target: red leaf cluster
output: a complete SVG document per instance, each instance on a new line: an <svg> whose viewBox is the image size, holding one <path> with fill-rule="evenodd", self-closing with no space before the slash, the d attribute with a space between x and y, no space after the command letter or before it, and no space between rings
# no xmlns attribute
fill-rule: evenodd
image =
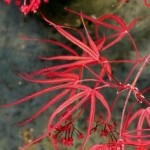
<svg viewBox="0 0 150 150"><path fill-rule="evenodd" d="M60 42L52 40L40 40L44 42L49 42L58 46L66 50L68 54L66 55L61 55L50 57L45 57L41 56L40 59L48 61L65 61L65 63L47 67L33 72L29 74L26 73L22 74L18 74L20 77L30 82L49 85L49 87L11 103L5 104L0 107L8 107L20 104L47 93L52 93L55 91L60 92L52 98L33 115L25 121L18 123L18 125L24 125L30 122L55 104L59 102L61 103L49 117L47 125L47 131L32 142L20 148L23 150L32 144L37 142L45 137L48 137L52 143L54 148L57 150L59 149L58 143L68 146L72 146L74 140L72 135L76 135L79 139L83 138L84 140L79 150L83 150L89 138L93 131L97 131L97 127L102 127L100 134L100 137L106 137L110 138L109 142L101 145L95 145L89 150L102 150L100 149L109 150L124 150L127 145L132 145L139 149L150 145L150 134L144 134L143 132L149 132L150 128L150 124L149 115L150 111L149 107L150 103L144 96L144 93L148 92L150 88L149 87L143 90L139 90L137 87L138 80L150 59L150 54L143 57L140 54L135 42L130 33L130 30L134 27L138 20L139 19L134 19L131 23L127 24L119 16L112 14L107 14L95 19L84 14L67 9L68 11L77 15L80 17L84 28L84 32L80 31L81 30L55 24L49 20L42 14L43 19L69 41L74 44L77 48L73 48ZM132 59L110 60L102 52L109 50L121 41L126 35L131 42L136 57ZM112 65L115 64L125 63L131 65L132 67L123 82L118 81L112 72ZM128 92L124 101L120 118L120 123L110 123L114 109L121 95L124 91ZM75 123L86 110L88 116L88 120L86 123L86 129L85 133L81 133L75 126ZM134 102L138 105L142 104L147 108L142 108L138 110L133 114L129 105L131 94L134 94ZM102 92L103 88L108 90L113 89L118 92L114 100L105 99L106 95ZM99 104L99 109L104 108L105 112L103 117L96 121L96 126L94 126L95 118L97 110L97 104ZM85 24L85 20L91 22L94 27L95 37L91 36ZM129 128L133 121L139 117L137 127L137 128L129 132ZM132 82L128 79L132 77L135 70L138 70ZM143 126L145 119L148 127L143 129ZM22 37L26 40L39 40L26 37ZM109 35L106 33L107 29L111 31ZM76 32L78 37L74 35L71 31ZM34 10L32 6L29 11ZM120 127L118 132L116 126ZM103 28L101 32L99 30ZM126 114L128 110L128 116Z"/></svg>
<svg viewBox="0 0 150 150"><path fill-rule="evenodd" d="M47 3L50 1L48 0L15 0L15 4L20 7L20 11L25 15L26 15L30 12L36 13L42 2ZM4 0L4 1L8 6L11 2L11 0Z"/></svg>

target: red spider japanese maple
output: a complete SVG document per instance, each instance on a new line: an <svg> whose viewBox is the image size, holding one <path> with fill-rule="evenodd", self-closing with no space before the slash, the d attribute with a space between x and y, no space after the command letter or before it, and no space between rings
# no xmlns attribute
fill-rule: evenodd
<svg viewBox="0 0 150 150"><path fill-rule="evenodd" d="M120 142L116 142L112 144L97 144L91 147L89 150L124 150L124 145L122 141L118 141Z"/></svg>
<svg viewBox="0 0 150 150"><path fill-rule="evenodd" d="M48 0L14 0L16 5L20 6L20 9L23 14L26 15L30 12L34 12L33 13L37 12L37 11L41 4L41 2L47 3L50 1ZM11 2L11 0L4 0L4 1L8 6Z"/></svg>
<svg viewBox="0 0 150 150"><path fill-rule="evenodd" d="M147 108L146 109L142 108L135 112L132 116L128 114L128 117L127 117L124 125L122 131L122 136L124 140L125 144L129 145L133 145L138 147L139 146L141 147L148 146L146 147L150 146L150 133L149 135L150 131L150 109L149 107ZM130 130L132 131L128 130L128 129L131 124L133 124L133 121L137 119L135 118L138 118L139 117L137 124L137 126L135 130ZM146 129L145 127L144 129L144 125L147 125Z"/></svg>
<svg viewBox="0 0 150 150"><path fill-rule="evenodd" d="M100 136L111 137L108 143L92 146L91 150L101 149L116 150L123 150L126 145L131 144L135 145L136 143L129 139L133 137L127 130L129 126L135 118L141 114L140 122L138 124L138 130L134 130L138 135L134 136L143 138L142 131L149 131L149 129L142 130L142 125L143 121L142 118L146 118L149 125L149 105L147 110L141 109L136 112L135 115L125 118L125 112L127 111L129 99L132 92L134 95L138 104L144 102L147 106L150 103L145 98L143 94L149 90L149 88L143 91L138 90L136 84L139 78L150 58L150 54L142 58L133 38L129 32L137 22L138 18L134 20L128 25L119 17L113 14L104 15L96 19L80 13L67 9L68 11L80 16L84 29L84 34L80 30L55 24L49 20L42 14L43 19L57 30L64 37L75 45L78 49L72 48L60 42L52 40L40 40L43 42L49 42L65 49L68 53L68 55L61 55L49 57L40 56L40 59L51 61L65 61L65 63L47 67L33 72L29 74L26 73L17 75L28 81L41 84L48 84L48 87L26 97L11 103L2 105L1 107L9 107L15 105L17 105L30 100L35 97L40 96L46 93L52 93L55 91L59 91L58 95L56 95L51 99L33 115L25 121L18 123L18 125L24 125L30 122L59 101L59 105L52 114L50 114L47 125L47 129L45 133L34 140L32 142L25 145L20 149L23 150L47 136L53 145L54 149L59 150L58 142L67 146L72 146L74 141L73 134L77 135L78 138L83 138L84 140L79 150L83 150L89 138L93 131L97 131L98 126L104 127L100 132ZM110 60L101 52L106 51L116 44L120 42L127 34L133 46L135 53L135 59L115 60ZM121 117L120 126L119 125L120 131L116 132L116 123L111 124L111 119L114 108L123 90L128 91L124 104ZM112 70L112 63L125 63L133 66L125 79L124 83L119 82L113 75ZM75 127L75 122L88 108L88 120L86 123L86 129L85 133L81 133L80 130ZM100 108L104 107L105 113L103 120L96 121L96 126L94 126L96 113L96 102L100 102ZM118 90L115 100L112 103L106 98L102 91L104 89L111 89ZM91 22L94 26L95 38L92 38L84 22L85 19ZM130 85L129 83L129 79L139 64L141 67ZM100 34L98 30L102 27L113 31L108 35L104 32ZM137 146L146 146L150 143L146 140L144 145L140 144ZM27 40L39 40L26 37L22 37ZM71 30L77 33L78 37L69 31ZM86 77L84 74L85 70L90 77ZM114 133L120 136L115 137ZM143 141L139 138L140 143Z"/></svg>
<svg viewBox="0 0 150 150"><path fill-rule="evenodd" d="M149 0L144 0L144 2L145 6L150 7L150 2L147 1Z"/></svg>
<svg viewBox="0 0 150 150"><path fill-rule="evenodd" d="M117 85L119 85L117 94L118 94L114 102L116 105L116 99L117 101L119 97L121 92L125 90L129 90L124 104L120 126L120 133L119 137L117 141L109 142L111 143L103 144L99 145L99 144L92 146L90 150L108 149L108 150L112 149L117 150L122 150L126 149L129 145L139 150L143 149L144 150L148 150L150 146L150 141L149 139L150 135L149 133L150 129L149 112L150 114L149 108L150 104L148 100L147 101L143 95L145 92L149 91L149 87L144 89L144 90L139 91L135 86L140 76L149 60L150 56L149 54L148 56L141 58L143 59L134 65L126 79L125 83L128 82L129 77L130 77L134 70L137 66L137 64L142 63L141 67L136 75L132 84L124 85L120 83ZM134 95L137 100L130 106L127 114L125 119L125 112L128 107L128 104L130 97L132 91ZM133 105L134 107L137 103L137 102L145 104L147 108L142 108L138 110L132 115ZM133 124L137 124L137 126L136 128L131 130L129 127L134 125ZM106 136L109 132L104 130L102 133L102 134ZM138 122L133 122L138 119L139 117ZM113 76L112 77L115 81L116 83L116 78L115 80ZM115 85L112 84L112 87L113 85L116 89ZM97 128L98 125L96 125L96 129ZM95 131L95 128L93 128L94 129Z"/></svg>

